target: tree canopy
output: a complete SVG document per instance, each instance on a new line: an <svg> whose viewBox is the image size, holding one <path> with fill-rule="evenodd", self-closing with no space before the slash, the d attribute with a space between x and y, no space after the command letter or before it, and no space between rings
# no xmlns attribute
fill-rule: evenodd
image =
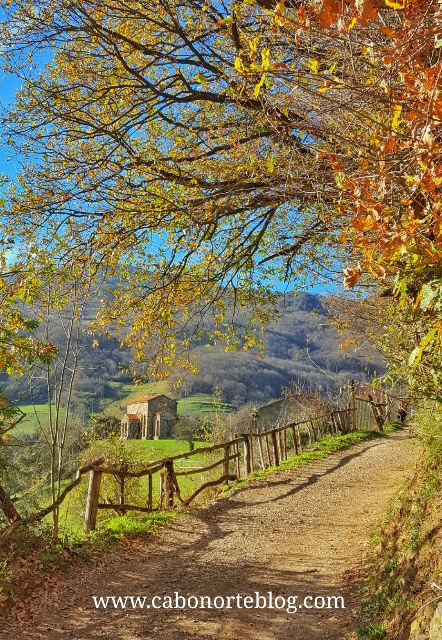
<svg viewBox="0 0 442 640"><path fill-rule="evenodd" d="M227 314L228 304L256 309L242 337L248 348L260 341L252 322L267 320L274 304L275 279L299 284L344 270L344 283L352 288L364 274L381 281L406 303L433 315L418 338L411 361L418 361L426 347L440 340L441 325L436 317L441 299L439 199L440 111L440 6L435 0L286 2L261 1L229 2L161 0L154 2L89 1L3 2L2 42L6 69L24 79L14 105L2 116L8 141L24 159L21 176L9 189L4 216L27 243L22 252L47 251L63 264L88 262L120 279L122 287L106 302L97 322L97 327L131 326L125 337L142 358L152 358L159 373L174 363L190 366L185 350L190 334L200 330L205 308L216 308L211 338L235 347L240 339Z"/></svg>

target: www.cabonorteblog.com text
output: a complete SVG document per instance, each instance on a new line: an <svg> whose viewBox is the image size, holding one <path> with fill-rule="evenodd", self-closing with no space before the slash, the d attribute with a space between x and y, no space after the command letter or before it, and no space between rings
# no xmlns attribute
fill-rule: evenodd
<svg viewBox="0 0 442 640"><path fill-rule="evenodd" d="M271 609L284 610L288 613L295 613L301 609L345 609L344 598L341 596L307 596L303 597L274 595L271 591L264 594L255 591L253 595L244 596L239 594L230 596L183 596L176 592L171 596L167 595L163 596L92 596L95 608L100 609L112 608L117 609L255 609Z"/></svg>

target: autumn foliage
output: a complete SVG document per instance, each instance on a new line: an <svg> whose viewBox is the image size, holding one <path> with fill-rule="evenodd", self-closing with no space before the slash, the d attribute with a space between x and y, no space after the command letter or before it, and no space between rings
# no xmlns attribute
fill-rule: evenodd
<svg viewBox="0 0 442 640"><path fill-rule="evenodd" d="M23 261L29 260L36 246L62 266L93 263L121 283L113 297L105 296L95 330L114 331L121 327L126 342L161 375L176 364L192 368L186 349L195 336L209 335L212 342L224 342L229 349L261 343L254 321L265 324L272 315L277 279L289 286L339 279L350 289L373 282L391 293L410 314L420 315L421 323L409 360L416 367L425 352L438 353L442 329L439 319L442 298L440 200L441 99L440 95L441 5L434 0L371 0L304 2L263 0L226 3L168 0L154 2L38 1L32 4L3 0L4 67L23 79L15 104L3 114L4 135L24 160L22 173L7 192L4 216L12 232L25 240ZM235 330L234 313L245 307L253 309L252 320L241 336Z"/></svg>

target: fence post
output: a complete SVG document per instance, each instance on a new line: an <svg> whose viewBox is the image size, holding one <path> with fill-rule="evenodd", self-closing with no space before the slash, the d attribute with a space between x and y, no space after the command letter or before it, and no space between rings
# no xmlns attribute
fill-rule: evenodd
<svg viewBox="0 0 442 640"><path fill-rule="evenodd" d="M153 491L152 482L152 475L150 472L148 475L148 496L147 507L151 512L153 507L152 502L152 495Z"/></svg>
<svg viewBox="0 0 442 640"><path fill-rule="evenodd" d="M101 484L102 472L93 469L90 473L90 475L88 491L83 531L86 533L96 528L96 522L98 507L100 484Z"/></svg>
<svg viewBox="0 0 442 640"><path fill-rule="evenodd" d="M301 433L299 425L296 425L297 439L298 437L299 447L299 454L302 454L302 442Z"/></svg>
<svg viewBox="0 0 442 640"><path fill-rule="evenodd" d="M277 441L276 433L274 429L271 432L271 436L274 454L275 464L275 466L279 466L280 461L279 456Z"/></svg>
<svg viewBox="0 0 442 640"><path fill-rule="evenodd" d="M283 460L287 460L287 454L286 439L287 435L285 429L284 429L280 431L280 442L282 443L281 454Z"/></svg>
<svg viewBox="0 0 442 640"><path fill-rule="evenodd" d="M292 428L291 426L293 438L294 452L297 457L299 454L299 450L295 426L293 426Z"/></svg>
<svg viewBox="0 0 442 640"><path fill-rule="evenodd" d="M349 380L348 384L349 398L351 413L351 430L357 430L356 418L356 414L355 391L355 384L354 380Z"/></svg>
<svg viewBox="0 0 442 640"><path fill-rule="evenodd" d="M280 461L284 460L284 456L282 440L281 434L282 436L282 431L278 431L277 434L277 440L279 451L280 457Z"/></svg>
<svg viewBox="0 0 442 640"><path fill-rule="evenodd" d="M173 460L167 460L164 465L164 483L165 505L165 509L172 509L174 504L174 479L173 481L174 471Z"/></svg>
<svg viewBox="0 0 442 640"><path fill-rule="evenodd" d="M239 451L239 445L240 444L236 443L232 446L234 447L235 461L235 466L237 479L241 478L241 469ZM235 440L239 438L239 434L235 434L234 438Z"/></svg>
<svg viewBox="0 0 442 640"><path fill-rule="evenodd" d="M124 477L120 477L119 481L120 487L120 496L119 500L121 506L125 504L125 479ZM126 510L122 509L121 511L122 515L124 515Z"/></svg>
<svg viewBox="0 0 442 640"><path fill-rule="evenodd" d="M314 442L318 439L318 435L317 435L315 427L312 419L310 419L309 423L311 427L313 435L313 442Z"/></svg>
<svg viewBox="0 0 442 640"><path fill-rule="evenodd" d="M244 440L244 460L245 476L247 477L251 472L251 444L250 439L248 434L241 434Z"/></svg>
<svg viewBox="0 0 442 640"><path fill-rule="evenodd" d="M261 467L263 471L265 468L264 462L264 458L262 444L262 437L260 436L258 437L257 438L258 442L258 446L260 457Z"/></svg>
<svg viewBox="0 0 442 640"><path fill-rule="evenodd" d="M164 472L160 472L159 491L159 510L162 510L163 505L164 491Z"/></svg>
<svg viewBox="0 0 442 640"><path fill-rule="evenodd" d="M230 446L228 445L224 448L223 469L223 474L224 476L229 475L229 460Z"/></svg>
<svg viewBox="0 0 442 640"><path fill-rule="evenodd" d="M253 431L250 435L249 433L250 454L250 463L251 471L253 471L255 466L254 454L253 447L253 438L254 436Z"/></svg>
<svg viewBox="0 0 442 640"><path fill-rule="evenodd" d="M266 430L265 434L266 452L267 452L268 464L269 468L272 464L272 462L270 453L270 449L268 439L268 434Z"/></svg>

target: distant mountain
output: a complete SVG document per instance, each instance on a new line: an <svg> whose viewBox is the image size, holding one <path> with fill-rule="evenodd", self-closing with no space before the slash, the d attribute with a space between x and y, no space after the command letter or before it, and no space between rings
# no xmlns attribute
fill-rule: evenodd
<svg viewBox="0 0 442 640"><path fill-rule="evenodd" d="M219 346L207 348L202 344L195 345L191 351L198 358L199 375L176 373L170 377L175 386L175 396L184 397L202 393L211 394L216 389L222 390L222 400L237 407L249 402L260 404L281 396L281 392L293 383L307 391L313 391L320 387L323 392L334 392L351 378L361 381L372 377L373 371L382 372L385 367L377 354L373 353L371 362L357 354L341 354L339 347L340 338L337 331L329 326L329 317L325 300L317 295L302 293L295 296L291 293L283 295L279 306L280 318L270 324L264 339L266 357L259 357L259 351L246 351L226 352ZM114 338L100 337L96 347L92 348L92 340L80 354L80 373L76 382L74 397L74 411L85 414L101 411L108 405L127 396L132 376L126 371L130 366L132 353L127 349L120 349L118 340ZM22 396L28 402L30 398L30 387L36 403L47 402L46 382L35 373L31 380L26 377L15 379L2 376L0 386L9 390L14 400ZM237 320L238 327L245 326L247 318ZM63 343L63 333L61 329L57 339L59 345ZM92 302L88 314L90 318L97 302Z"/></svg>

